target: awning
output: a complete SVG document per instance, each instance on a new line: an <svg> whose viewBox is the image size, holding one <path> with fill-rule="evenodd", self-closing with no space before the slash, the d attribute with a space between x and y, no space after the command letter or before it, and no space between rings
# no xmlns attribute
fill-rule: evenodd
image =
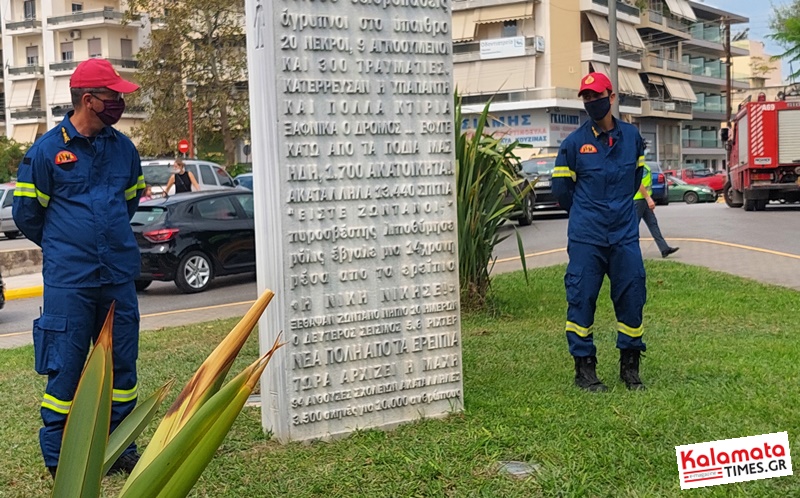
<svg viewBox="0 0 800 498"><path fill-rule="evenodd" d="M636 70L624 67L618 67L618 82L619 88L618 93L644 98L648 96L647 90L641 80ZM593 60L592 65L596 71L603 73L610 78L610 66L607 64L595 62Z"/></svg>
<svg viewBox="0 0 800 498"><path fill-rule="evenodd" d="M689 82L672 78L664 77L663 79L666 87L673 100L683 101L693 103L697 103L697 98Z"/></svg>
<svg viewBox="0 0 800 498"><path fill-rule="evenodd" d="M666 0L667 5L670 11L675 15L696 22L697 19L691 6L687 0Z"/></svg>
<svg viewBox="0 0 800 498"><path fill-rule="evenodd" d="M36 86L37 80L23 80L21 81L12 81L12 87L11 98L8 105L11 108L31 107Z"/></svg>
<svg viewBox="0 0 800 498"><path fill-rule="evenodd" d="M50 105L66 104L71 105L71 96L68 77L61 77L56 79L55 77L53 94L49 100Z"/></svg>
<svg viewBox="0 0 800 498"><path fill-rule="evenodd" d="M663 86L665 85L663 78L660 76L651 74L647 74L649 84L650 83L651 84Z"/></svg>
<svg viewBox="0 0 800 498"><path fill-rule="evenodd" d="M493 94L499 92L519 91L523 89L535 87L535 58L531 57L523 58L495 59L476 61L469 64L455 64L454 69L454 81L459 82L458 90L460 94Z"/></svg>
<svg viewBox="0 0 800 498"><path fill-rule="evenodd" d="M15 125L13 131L12 138L16 141L20 143L33 143L36 137L38 129L39 124L22 124L18 125Z"/></svg>
<svg viewBox="0 0 800 498"><path fill-rule="evenodd" d="M482 7L475 10L475 23L479 24L496 23L500 22L524 19L533 17L533 2L523 2L521 3L506 4L487 7Z"/></svg>
<svg viewBox="0 0 800 498"><path fill-rule="evenodd" d="M587 12L586 15L596 34L599 41L608 43L610 40L610 34L608 21L607 19L596 14Z"/></svg>
<svg viewBox="0 0 800 498"><path fill-rule="evenodd" d="M475 20L475 10L469 10L467 11L458 11L453 13L451 30L453 42L465 42L472 41L475 36L476 27Z"/></svg>
<svg viewBox="0 0 800 498"><path fill-rule="evenodd" d="M617 40L628 49L637 50L644 50L645 46L638 32L634 26L623 22L617 22ZM599 41L608 43L610 39L610 27L607 18L600 16L596 14L587 12L586 15L596 34Z"/></svg>
<svg viewBox="0 0 800 498"><path fill-rule="evenodd" d="M617 37L620 43L621 43L635 49L642 50L646 48L636 28L632 25L618 21L617 26Z"/></svg>

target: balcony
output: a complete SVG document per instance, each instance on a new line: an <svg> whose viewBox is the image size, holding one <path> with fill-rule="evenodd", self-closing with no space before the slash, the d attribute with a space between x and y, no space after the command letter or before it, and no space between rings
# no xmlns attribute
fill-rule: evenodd
<svg viewBox="0 0 800 498"><path fill-rule="evenodd" d="M133 25L139 27L141 24L139 16L135 16L132 20L126 18L126 13L109 8L105 8L107 9L82 11L60 16L48 17L48 29L53 30L59 30L109 24L116 25L122 25L127 21L129 25Z"/></svg>
<svg viewBox="0 0 800 498"><path fill-rule="evenodd" d="M62 104L56 105L51 107L51 111L53 118L57 118L60 119L64 117L69 111L73 109L73 106L70 104Z"/></svg>
<svg viewBox="0 0 800 498"><path fill-rule="evenodd" d="M723 98L721 102L707 102L700 101L693 105L692 109L694 118L698 120L725 121L726 105Z"/></svg>
<svg viewBox="0 0 800 498"><path fill-rule="evenodd" d="M721 25L716 23L697 23L692 25L689 30L690 38L685 41L684 48L689 51L713 56L718 58L724 56L724 34ZM745 56L749 55L749 50L732 46L731 51L732 56Z"/></svg>
<svg viewBox="0 0 800 498"><path fill-rule="evenodd" d="M46 111L39 107L18 107L10 109L10 115L11 119L16 120L36 120L36 121L44 119L46 116Z"/></svg>
<svg viewBox="0 0 800 498"><path fill-rule="evenodd" d="M636 7L629 5L617 0L617 14L618 20L626 21L633 24L640 24L640 10ZM608 7L610 0L580 0L580 10L583 12L594 12L607 18L609 11Z"/></svg>
<svg viewBox="0 0 800 498"><path fill-rule="evenodd" d="M6 30L10 36L33 34L40 33L42 32L42 24L41 20L35 19L26 19L22 21L12 22L6 23Z"/></svg>
<svg viewBox="0 0 800 498"><path fill-rule="evenodd" d="M107 60L119 71L134 71L138 66L138 61L131 59L120 59L108 58ZM64 72L68 73L74 70L81 61L65 61L58 63L52 63L49 65L50 71L55 73Z"/></svg>
<svg viewBox="0 0 800 498"><path fill-rule="evenodd" d="M9 80L36 79L42 79L44 75L44 67L39 65L27 65L26 66L8 67Z"/></svg>
<svg viewBox="0 0 800 498"><path fill-rule="evenodd" d="M508 0L453 0L451 4L453 12L481 8L492 7L500 5L506 5ZM159 22L163 23L164 22L163 18L151 17L150 20L153 25L157 24ZM541 3L541 0L533 0L533 3Z"/></svg>
<svg viewBox="0 0 800 498"><path fill-rule="evenodd" d="M726 151L722 142L717 138L699 138L695 139L689 138L682 138L683 154L686 155L693 155L697 156L708 155L714 156L721 155L725 155Z"/></svg>
<svg viewBox="0 0 800 498"><path fill-rule="evenodd" d="M650 99L642 102L642 115L648 117L657 117L681 120L692 120L692 104L681 102L668 100Z"/></svg>
<svg viewBox="0 0 800 498"><path fill-rule="evenodd" d="M665 14L661 12L653 10L642 10L641 22L638 27L644 32L648 31L658 32L657 38L661 43L668 39L663 35L670 35L676 40L685 40L691 37L689 33L690 25L669 13Z"/></svg>
<svg viewBox="0 0 800 498"><path fill-rule="evenodd" d="M658 74L671 77L682 78L692 74L692 65L674 60L663 58L652 54L648 54L643 60L642 68L645 72Z"/></svg>
<svg viewBox="0 0 800 498"><path fill-rule="evenodd" d="M581 61L593 61L610 64L610 48L608 43L597 41L581 42ZM618 49L618 66L639 70L642 68L642 53L638 51L627 50L620 47Z"/></svg>
<svg viewBox="0 0 800 498"><path fill-rule="evenodd" d="M726 86L727 75L725 65L720 61L710 61L712 62L701 63L695 62L691 63L691 67L692 81L697 83L721 87ZM750 89L750 82L747 75L738 73L732 73L732 85L734 89Z"/></svg>

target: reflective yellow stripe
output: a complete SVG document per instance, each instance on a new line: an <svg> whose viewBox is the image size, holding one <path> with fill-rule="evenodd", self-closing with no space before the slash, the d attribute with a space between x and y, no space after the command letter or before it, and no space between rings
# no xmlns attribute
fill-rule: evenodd
<svg viewBox="0 0 800 498"><path fill-rule="evenodd" d="M136 399L138 395L138 384L131 389L127 390L114 389L112 393L112 401L117 402L127 402L132 401Z"/></svg>
<svg viewBox="0 0 800 498"><path fill-rule="evenodd" d="M38 189L36 189L36 196L41 206L45 208L49 206L50 196L45 194L41 191Z"/></svg>
<svg viewBox="0 0 800 498"><path fill-rule="evenodd" d="M631 337L641 337L643 334L643 326L635 327L637 328L627 326L627 325L621 322L618 322L618 332L622 333Z"/></svg>
<svg viewBox="0 0 800 498"><path fill-rule="evenodd" d="M575 172L571 170L568 166L555 166L552 176L554 178L571 178L574 182L576 178Z"/></svg>
<svg viewBox="0 0 800 498"><path fill-rule="evenodd" d="M145 180L143 175L140 175L137 180L137 185L136 183L137 190L139 189L143 190L146 186Z"/></svg>
<svg viewBox="0 0 800 498"><path fill-rule="evenodd" d="M639 155L637 167L641 167L645 166L645 156L640 156Z"/></svg>
<svg viewBox="0 0 800 498"><path fill-rule="evenodd" d="M36 198L36 189L34 184L28 183L18 182L15 187L14 196L17 197L25 197Z"/></svg>
<svg viewBox="0 0 800 498"><path fill-rule="evenodd" d="M45 393L41 405L42 407L56 412L62 414L68 414L70 408L72 404L72 401L66 401L60 400L50 395Z"/></svg>
<svg viewBox="0 0 800 498"><path fill-rule="evenodd" d="M566 324L566 331L575 333L581 337L588 337L591 333L591 327L584 327L580 326L573 322L567 321Z"/></svg>
<svg viewBox="0 0 800 498"><path fill-rule="evenodd" d="M136 196L137 185L136 184L132 186L125 190L125 197L126 201L128 201L132 199Z"/></svg>

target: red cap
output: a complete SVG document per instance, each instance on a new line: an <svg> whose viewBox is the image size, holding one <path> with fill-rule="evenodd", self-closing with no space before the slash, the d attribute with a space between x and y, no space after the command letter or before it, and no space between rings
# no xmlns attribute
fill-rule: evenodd
<svg viewBox="0 0 800 498"><path fill-rule="evenodd" d="M70 79L70 88L107 88L113 91L121 93L130 93L139 89L138 85L123 79L107 60L99 58L93 58L82 62L77 66Z"/></svg>
<svg viewBox="0 0 800 498"><path fill-rule="evenodd" d="M604 74L596 72L592 72L585 76L582 80L580 89L578 95L579 97L585 90L590 90L600 94L607 90L613 92L612 84L608 77Z"/></svg>

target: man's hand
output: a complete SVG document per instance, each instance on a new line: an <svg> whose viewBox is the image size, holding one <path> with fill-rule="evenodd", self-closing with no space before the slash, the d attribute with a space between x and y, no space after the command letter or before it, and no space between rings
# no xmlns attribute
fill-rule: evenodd
<svg viewBox="0 0 800 498"><path fill-rule="evenodd" d="M648 208L652 211L654 211L656 207L656 205L652 198L648 196L647 199Z"/></svg>

